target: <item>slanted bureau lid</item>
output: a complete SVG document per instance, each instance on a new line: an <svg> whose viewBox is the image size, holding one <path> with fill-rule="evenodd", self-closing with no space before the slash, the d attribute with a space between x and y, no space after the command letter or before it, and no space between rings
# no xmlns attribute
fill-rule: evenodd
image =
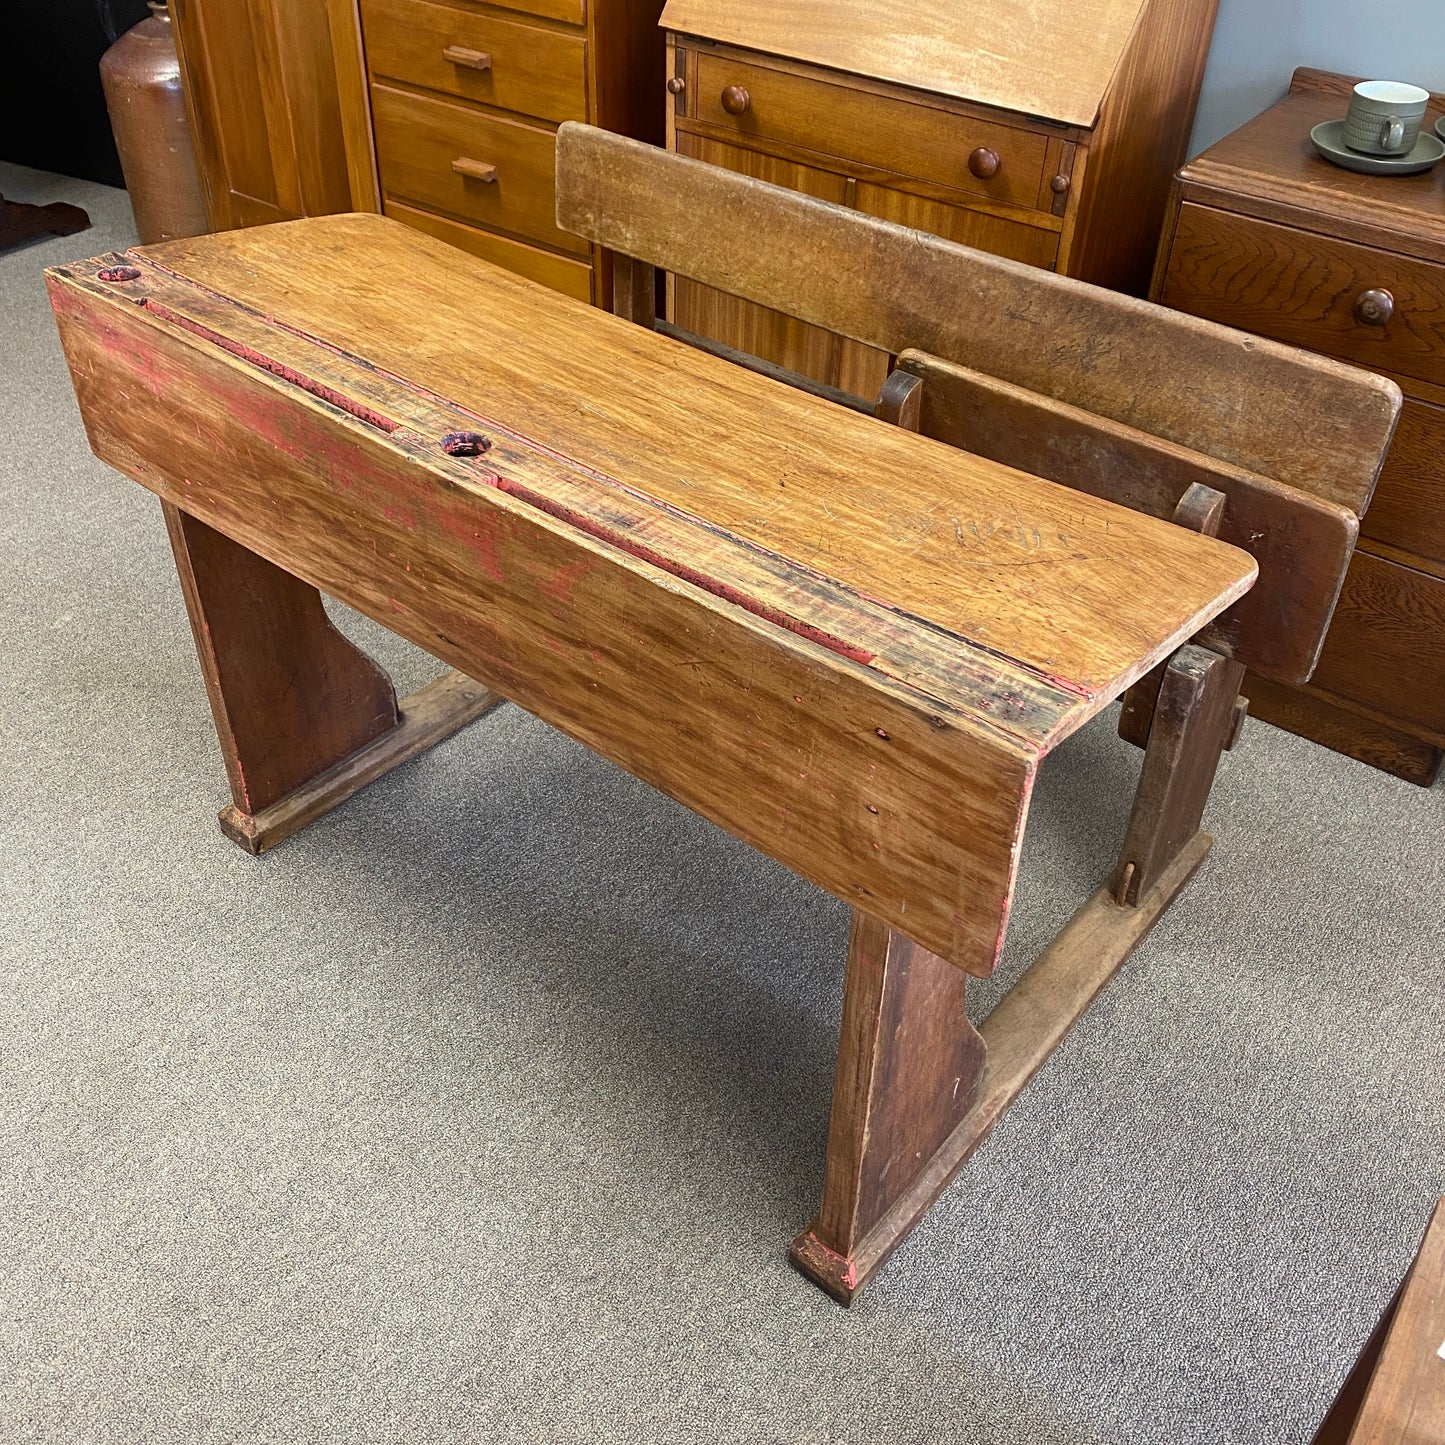
<svg viewBox="0 0 1445 1445"><path fill-rule="evenodd" d="M668 0L660 23L669 30L1074 125L1092 126L1145 0Z"/></svg>

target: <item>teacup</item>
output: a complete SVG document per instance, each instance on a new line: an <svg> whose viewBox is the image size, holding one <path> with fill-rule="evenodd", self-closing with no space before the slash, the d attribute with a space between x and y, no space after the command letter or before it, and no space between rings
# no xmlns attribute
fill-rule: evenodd
<svg viewBox="0 0 1445 1445"><path fill-rule="evenodd" d="M1409 152L1417 142L1429 96L1427 90L1408 83L1392 81L1365 81L1355 86L1344 125L1342 140L1350 149L1370 154L1399 156Z"/></svg>

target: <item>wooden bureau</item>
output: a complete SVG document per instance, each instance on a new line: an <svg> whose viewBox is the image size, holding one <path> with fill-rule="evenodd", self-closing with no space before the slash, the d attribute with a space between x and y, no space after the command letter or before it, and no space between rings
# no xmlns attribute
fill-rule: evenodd
<svg viewBox="0 0 1445 1445"><path fill-rule="evenodd" d="M1375 177L1352 174L1317 157L1307 136L1314 123L1344 115L1352 79L1302 68L1283 101L1223 140L1178 172L1151 294L1169 306L1364 366L1393 378L1405 393L1404 407L1316 673L1309 686L1292 690L1251 676L1246 685L1255 714L1409 780L1428 785L1438 773L1445 748L1445 165L1418 177ZM1445 97L1434 96L1426 125L1445 112Z"/></svg>
<svg viewBox="0 0 1445 1445"><path fill-rule="evenodd" d="M603 251L559 229L555 221L554 150L557 125L568 120L586 121L637 138L661 142L663 125L661 0L355 0L329 0L353 207L377 210L492 262L572 296L606 306L611 300L610 262Z"/></svg>
<svg viewBox="0 0 1445 1445"><path fill-rule="evenodd" d="M868 0L844 6L836 0L801 0L785 7L756 0L669 0L661 20L668 33L668 146L684 154L993 253L1140 295L1147 285L1172 174L1184 156L1216 9L1216 0L1002 0L989 6L961 6L946 0ZM889 369L886 355L693 282L676 280L669 299L670 318L685 328L860 396L874 397Z"/></svg>

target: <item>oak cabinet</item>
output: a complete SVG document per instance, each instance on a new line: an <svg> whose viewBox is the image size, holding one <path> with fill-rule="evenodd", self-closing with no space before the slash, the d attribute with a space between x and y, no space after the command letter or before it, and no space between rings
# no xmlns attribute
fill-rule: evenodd
<svg viewBox="0 0 1445 1445"><path fill-rule="evenodd" d="M349 210L352 206L327 0L169 0L192 134L205 192L208 224L213 231Z"/></svg>
<svg viewBox="0 0 1445 1445"><path fill-rule="evenodd" d="M1250 676L1244 685L1255 714L1402 777L1427 785L1437 775L1445 749L1445 178L1438 171L1415 177L1363 177L1335 167L1315 155L1308 138L1314 124L1344 114L1353 80L1316 71L1297 70L1287 98L1211 148L1178 173L1152 293L1164 304L1378 371L1397 381L1405 395L1400 421L1371 503L1362 516L1360 540L1317 669L1308 686L1289 690ZM1445 112L1445 96L1432 97L1426 125Z"/></svg>

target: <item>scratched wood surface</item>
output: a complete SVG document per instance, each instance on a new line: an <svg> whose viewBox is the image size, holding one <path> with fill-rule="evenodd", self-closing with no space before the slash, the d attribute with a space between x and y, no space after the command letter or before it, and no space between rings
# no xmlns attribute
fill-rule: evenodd
<svg viewBox="0 0 1445 1445"><path fill-rule="evenodd" d="M1361 512L1369 499L1402 399L1395 383L1341 363L954 243L571 122L558 131L558 224L610 248L890 353L918 349L1212 456ZM698 227L698 216L727 216L727 226ZM766 236L767 244L738 246L738 237Z"/></svg>
<svg viewBox="0 0 1445 1445"><path fill-rule="evenodd" d="M866 0L840 6L835 0L798 0L783 6L766 0L668 0L660 22L665 29L823 65L850 74L863 75L1075 125L1091 125L1128 42L1143 0L993 0L989 5L961 5L954 0Z"/></svg>
<svg viewBox="0 0 1445 1445"><path fill-rule="evenodd" d="M378 218L354 215L272 230L259 240L225 235L145 250L153 261L305 334L315 336L438 393L484 420L544 440L555 453L874 599L1095 698L1137 675L1142 654L1161 654L1247 589L1255 570L1234 548L1182 535L1175 527L911 437L572 302L553 304L530 285Z"/></svg>
<svg viewBox="0 0 1445 1445"><path fill-rule="evenodd" d="M1219 536L1257 557L1260 579L1248 594L1212 622L1200 639L1268 677L1287 683L1307 682L1318 660L1359 532L1359 519L1348 509L1244 469L927 354L909 351L898 357L898 372L924 381L915 396L921 410L914 430L977 454L1167 519L1191 484L1200 483L1223 493L1226 500ZM1361 482L1367 483L1379 464L1377 459Z"/></svg>
<svg viewBox="0 0 1445 1445"><path fill-rule="evenodd" d="M1001 942L1034 766L1048 748L1250 585L1254 563L1235 549L923 441L762 379L515 278L378 217L339 217L223 235L53 271L48 280L94 450L189 514L422 645L831 891L973 973L991 972ZM960 525L939 526L940 499Z"/></svg>

